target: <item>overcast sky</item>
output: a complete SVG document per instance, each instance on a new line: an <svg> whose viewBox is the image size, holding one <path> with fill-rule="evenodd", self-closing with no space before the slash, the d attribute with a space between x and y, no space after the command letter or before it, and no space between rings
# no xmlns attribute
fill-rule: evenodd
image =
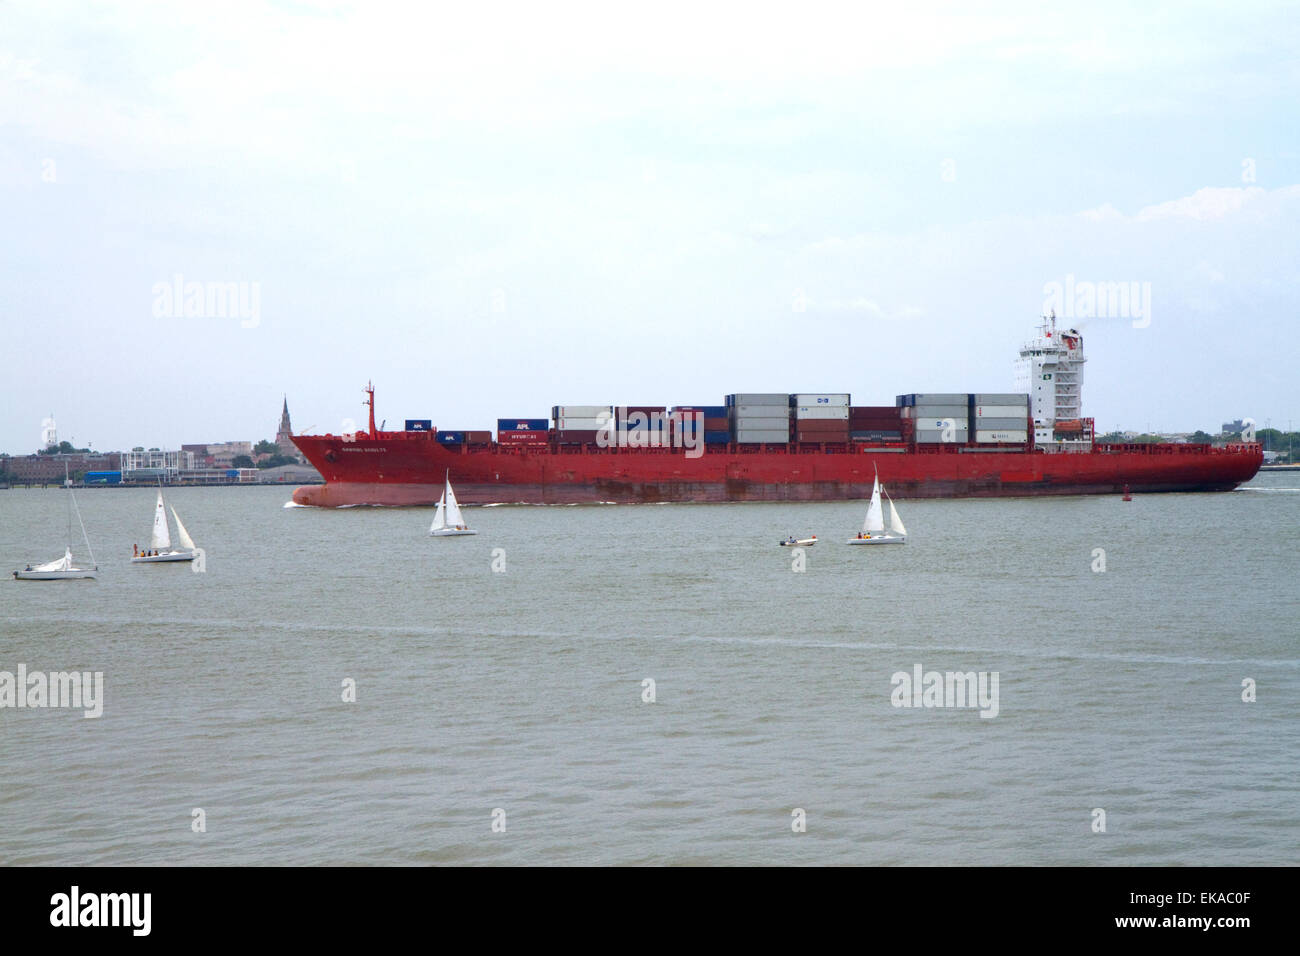
<svg viewBox="0 0 1300 956"><path fill-rule="evenodd" d="M432 418L440 428L492 428L498 416L546 416L553 404L719 404L727 391L851 391L856 404L890 404L900 391L1010 391L1016 352L1035 327L1052 283L1150 283L1150 315L1077 318L1089 354L1083 406L1102 428L1210 429L1237 417L1300 425L1295 324L1300 254L1299 13L1284 3L1121 5L891 4L386 4L274 2L0 5L0 317L3 388L0 451L32 452L52 411L61 437L102 449L273 437L284 392L297 428L338 432L345 417L362 420L360 386L374 379L381 419ZM166 291L235 282L247 297L243 315L188 314Z"/></svg>

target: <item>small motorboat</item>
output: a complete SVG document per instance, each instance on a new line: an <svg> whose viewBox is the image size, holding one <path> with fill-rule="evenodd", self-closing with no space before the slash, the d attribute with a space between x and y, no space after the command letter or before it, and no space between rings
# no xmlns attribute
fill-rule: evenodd
<svg viewBox="0 0 1300 956"><path fill-rule="evenodd" d="M815 545L818 542L816 534L806 538L796 538L792 535L783 540L778 542L779 546L786 547L803 547Z"/></svg>

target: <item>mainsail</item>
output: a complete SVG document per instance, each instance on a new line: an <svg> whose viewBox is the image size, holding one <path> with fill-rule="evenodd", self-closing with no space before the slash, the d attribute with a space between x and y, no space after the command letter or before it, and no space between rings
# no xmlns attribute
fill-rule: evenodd
<svg viewBox="0 0 1300 956"><path fill-rule="evenodd" d="M441 530L446 527L445 513L446 509L446 489L440 498L430 530L431 532Z"/></svg>
<svg viewBox="0 0 1300 956"><path fill-rule="evenodd" d="M181 521L173 506L171 512L176 523L177 529L177 534L181 548L193 551L196 547L194 542L188 533Z"/></svg>
<svg viewBox="0 0 1300 956"><path fill-rule="evenodd" d="M63 571L71 569L72 565L72 557L70 548L67 548L63 557L54 561L34 566L32 570L39 572Z"/></svg>
<svg viewBox="0 0 1300 956"><path fill-rule="evenodd" d="M446 524L453 527L465 527L465 522L452 487L448 479L446 483L444 495L446 502Z"/></svg>
<svg viewBox="0 0 1300 956"><path fill-rule="evenodd" d="M863 532L867 534L883 533L885 529L881 499L880 486L877 478L873 482L873 492L869 508L863 526Z"/></svg>
<svg viewBox="0 0 1300 956"><path fill-rule="evenodd" d="M159 489L150 544L150 550L168 550L171 546L170 537L162 493Z"/></svg>

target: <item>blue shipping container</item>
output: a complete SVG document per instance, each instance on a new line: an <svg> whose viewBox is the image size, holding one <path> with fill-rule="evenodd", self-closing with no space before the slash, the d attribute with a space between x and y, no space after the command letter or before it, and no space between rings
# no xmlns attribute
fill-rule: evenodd
<svg viewBox="0 0 1300 956"><path fill-rule="evenodd" d="M432 431L432 420L408 420L405 420L405 431Z"/></svg>
<svg viewBox="0 0 1300 956"><path fill-rule="evenodd" d="M731 441L730 433L725 431L705 431L704 436L705 444L725 444Z"/></svg>
<svg viewBox="0 0 1300 956"><path fill-rule="evenodd" d="M89 471L84 474L83 480L85 484L119 484L122 479L122 475L120 471Z"/></svg>
<svg viewBox="0 0 1300 956"><path fill-rule="evenodd" d="M231 478L239 478L239 469L228 469L225 473L226 477Z"/></svg>
<svg viewBox="0 0 1300 956"><path fill-rule="evenodd" d="M545 418L526 418L512 419L500 418L497 427L498 432L505 431L547 431L550 426L550 420Z"/></svg>
<svg viewBox="0 0 1300 956"><path fill-rule="evenodd" d="M440 431L435 434L438 442L452 444L461 444L465 442L466 433L463 431Z"/></svg>

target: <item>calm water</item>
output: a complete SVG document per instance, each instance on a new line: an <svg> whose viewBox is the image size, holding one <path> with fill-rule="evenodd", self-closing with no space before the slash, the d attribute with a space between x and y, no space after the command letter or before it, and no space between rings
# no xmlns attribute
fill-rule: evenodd
<svg viewBox="0 0 1300 956"><path fill-rule="evenodd" d="M865 503L469 508L477 538L429 539L430 509L283 509L289 489L178 489L168 495L207 556L207 571L128 564L131 544L148 538L153 491L89 489L78 495L102 573L98 582L0 583L0 670L103 670L106 708L98 721L69 710L0 710L0 862L53 864L804 863L1295 864L1300 843L1300 665L1297 661L1300 474L1274 473L1233 494L898 503L912 538L905 547L849 548L839 543L861 525ZM0 491L0 570L58 556L66 523L62 491ZM891 674L919 663L928 669L1000 672L1000 715L986 720L972 710L891 707ZM790 532L819 534L802 574L775 541ZM1258 681L1258 703L1241 702L1245 677ZM1106 834L1091 833L1092 808L1106 810ZM807 811L807 833L791 833L794 807ZM207 833L191 832L194 807L206 811ZM356 680L357 702L341 701L343 679ZM506 832L491 832L493 808L505 810ZM654 679L657 701L642 702L642 679ZM1093 573L1094 548L1105 549L1106 573ZM492 571L495 548L504 549L505 573Z"/></svg>

